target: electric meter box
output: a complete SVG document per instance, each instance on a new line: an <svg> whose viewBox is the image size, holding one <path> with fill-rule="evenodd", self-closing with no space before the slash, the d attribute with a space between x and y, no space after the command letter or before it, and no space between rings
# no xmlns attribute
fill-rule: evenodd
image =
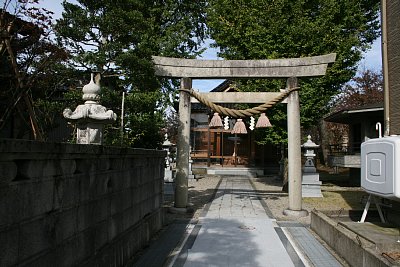
<svg viewBox="0 0 400 267"><path fill-rule="evenodd" d="M361 144L361 187L366 191L371 194L377 195L386 198L400 201L400 136L390 136L381 138L371 139Z"/></svg>

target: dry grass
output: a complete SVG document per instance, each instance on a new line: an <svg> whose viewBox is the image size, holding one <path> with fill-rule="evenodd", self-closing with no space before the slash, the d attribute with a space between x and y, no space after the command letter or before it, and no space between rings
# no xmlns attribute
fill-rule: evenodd
<svg viewBox="0 0 400 267"><path fill-rule="evenodd" d="M358 187L350 187L328 186L321 186L321 190L324 198L303 198L304 205L310 206L311 209L324 210L338 210L342 209L347 210L363 210L365 203L363 200L369 195Z"/></svg>
<svg viewBox="0 0 400 267"><path fill-rule="evenodd" d="M342 186L331 183L335 178L335 174L330 177L330 182L323 182L321 189L324 198L302 198L302 208L310 212L314 209L319 210L340 211L357 210L361 210L364 208L367 195L360 187L354 187ZM288 194L282 191L282 181L279 177L270 175L272 176L265 176L252 179L253 183L259 194L260 194L275 218L280 221L293 220L297 220L302 223L306 224L310 224L310 216L299 218L292 218L283 214L283 211L289 207L289 201ZM344 175L340 175L340 184L343 184Z"/></svg>

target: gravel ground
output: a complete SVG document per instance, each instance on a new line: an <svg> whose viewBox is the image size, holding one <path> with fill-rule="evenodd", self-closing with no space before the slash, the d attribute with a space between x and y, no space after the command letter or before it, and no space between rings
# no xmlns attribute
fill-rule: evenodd
<svg viewBox="0 0 400 267"><path fill-rule="evenodd" d="M166 222L169 223L176 219L185 219L189 218L198 219L202 211L206 204L212 201L215 193L218 187L218 185L222 177L218 175L208 175L206 176L200 175L195 177L199 179L188 179L188 195L190 208L187 213L172 212L168 207L173 207L173 199L167 198L164 204L167 209L166 218Z"/></svg>
<svg viewBox="0 0 400 267"><path fill-rule="evenodd" d="M362 210L365 202L363 202L367 194L358 187L349 187L337 186L331 183L324 183L321 187L324 198L303 198L302 208L310 212L314 209L321 210L348 210L355 209ZM310 215L299 218L290 217L283 214L283 211L288 208L288 194L282 191L282 182L278 176L269 175L255 178L250 178L259 195L267 205L274 217L279 221L297 221L306 225L310 225ZM188 188L189 200L191 207L188 212L184 214L167 212L166 217L167 223L176 219L189 218L197 219L207 203L211 202L222 176L214 175L201 175L198 180L192 178L188 182ZM166 207L173 207L173 203L171 199L165 202Z"/></svg>
<svg viewBox="0 0 400 267"><path fill-rule="evenodd" d="M307 217L296 218L284 215L283 211L288 208L289 204L288 194L282 191L282 181L276 176L265 176L257 178L251 178L254 186L260 194L275 218L279 221L297 221L306 225L310 225L310 213L314 209L323 211L327 210L331 211L358 210L362 210L364 207L367 194L359 187L353 187L339 186L325 181L321 186L321 191L324 198L302 198L302 209L307 210L309 214Z"/></svg>

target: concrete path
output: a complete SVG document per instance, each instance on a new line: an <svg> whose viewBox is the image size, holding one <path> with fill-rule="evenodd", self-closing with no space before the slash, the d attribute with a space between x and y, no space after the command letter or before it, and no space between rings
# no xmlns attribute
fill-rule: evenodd
<svg viewBox="0 0 400 267"><path fill-rule="evenodd" d="M306 228L299 224L293 223L285 224L281 228L267 213L247 177L232 176L223 178L215 197L205 215L199 219L197 225L198 231L193 238L192 244L184 246L179 260L169 266L201 267L210 266L238 267L249 266L253 267L262 266L277 266L281 267L302 266L341 266L336 260L309 232ZM318 261L313 260L299 249L311 247L311 257L313 251L317 251ZM297 235L301 242L294 246L291 245L296 243L293 237ZM307 244L299 244L306 241ZM293 240L288 241L288 237Z"/></svg>
<svg viewBox="0 0 400 267"><path fill-rule="evenodd" d="M216 195L205 217L201 218L199 222L202 226L192 247L189 251L185 266L191 267L206 266L294 266L278 236L274 229L272 220L268 217L261 203L255 195L252 187L247 177L231 177L223 179Z"/></svg>

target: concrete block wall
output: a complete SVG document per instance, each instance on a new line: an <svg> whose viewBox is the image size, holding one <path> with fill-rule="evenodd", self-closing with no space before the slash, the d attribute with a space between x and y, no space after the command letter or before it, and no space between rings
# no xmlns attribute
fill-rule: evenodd
<svg viewBox="0 0 400 267"><path fill-rule="evenodd" d="M147 244L152 235L161 228L163 217L162 210L164 166L165 151L54 143L46 143L31 141L0 139L0 266L71 266L75 265L86 266L122 266L140 249Z"/></svg>
<svg viewBox="0 0 400 267"><path fill-rule="evenodd" d="M375 244L372 243L359 236L355 233L347 229L330 218L321 211L313 210L311 213L311 229L320 237L351 266L368 267L384 267L393 266L389 261L377 252Z"/></svg>

